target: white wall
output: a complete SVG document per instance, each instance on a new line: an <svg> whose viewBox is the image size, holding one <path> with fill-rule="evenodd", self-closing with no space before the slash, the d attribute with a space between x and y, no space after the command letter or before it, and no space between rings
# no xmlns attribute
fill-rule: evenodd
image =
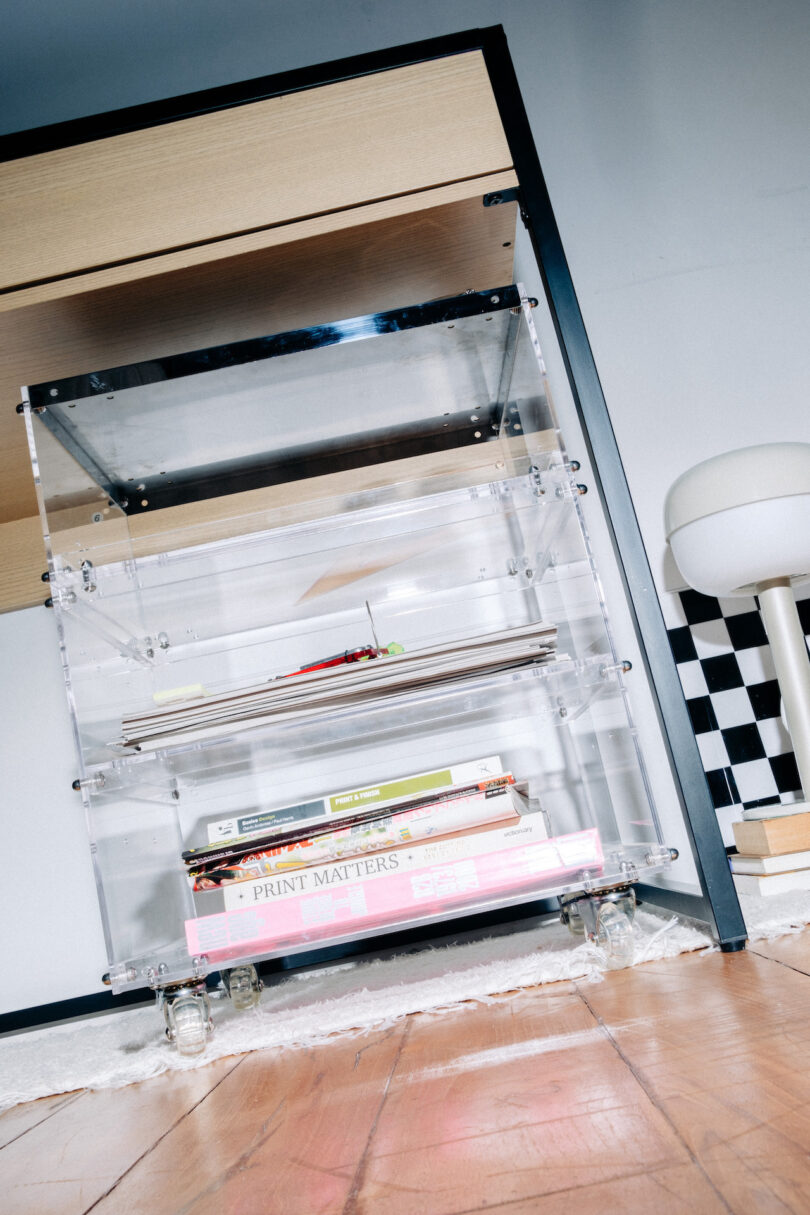
<svg viewBox="0 0 810 1215"><path fill-rule="evenodd" d="M810 344L807 340L810 214L808 172L810 5L804 0L398 0L298 0L141 0L132 6L101 0L33 0L6 13L0 56L2 130L22 129L467 28L501 22L506 30L655 576L662 591L678 584L678 574L668 570L661 515L666 488L690 463L727 448L767 439L810 439ZM54 747L62 747L66 726L54 702L46 722L36 721L36 706L12 742L17 802L37 811L21 792L26 771L55 767ZM81 939L84 961L70 975L51 973L50 999L71 995L75 973L98 975L95 913L86 907L72 910L76 931L61 942ZM28 646L28 627L39 629L36 645L45 644L46 624L30 625L26 612L4 620L0 646L6 664ZM31 996L18 1004L40 1002L40 973L29 969ZM41 951L39 941L22 951L21 967ZM663 762L660 747L652 745L654 766Z"/></svg>
<svg viewBox="0 0 810 1215"><path fill-rule="evenodd" d="M77 772L53 612L39 607L0 616L0 658L3 674L3 694L0 698L0 767L3 793L0 826L3 844L3 877L0 883L0 921L2 928L0 979L0 1013L102 991L101 976L108 968L87 840L81 796L70 789Z"/></svg>

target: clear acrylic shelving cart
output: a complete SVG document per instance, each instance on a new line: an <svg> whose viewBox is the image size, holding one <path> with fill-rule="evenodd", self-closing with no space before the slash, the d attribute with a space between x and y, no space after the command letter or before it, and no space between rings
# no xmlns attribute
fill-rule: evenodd
<svg viewBox="0 0 810 1215"><path fill-rule="evenodd" d="M653 805L579 501L584 491L557 427L528 299L519 287L507 287L33 386L26 390L24 408L49 560L50 593L56 614L86 815L114 992L154 988L178 1049L197 1052L211 1026L208 990L218 975L237 1007L252 1006L258 995L257 962L543 899L559 898L563 920L623 961L632 955L633 882L667 868L672 860ZM180 854L207 844L231 823L283 821L282 808L312 806L342 790L367 791L426 774L477 769L513 774L521 824L495 848L464 851L481 833L451 837L426 869L418 845L397 847L396 875L365 854L331 884L304 895L288 878L248 905L239 905L248 883L193 891ZM521 658L479 664L465 660L465 643L499 636L531 639ZM337 696L284 698L303 678L294 673L341 655L366 657L334 668L326 681ZM435 679L378 684L378 674L427 649L445 656ZM263 707L229 712L246 689Z"/></svg>

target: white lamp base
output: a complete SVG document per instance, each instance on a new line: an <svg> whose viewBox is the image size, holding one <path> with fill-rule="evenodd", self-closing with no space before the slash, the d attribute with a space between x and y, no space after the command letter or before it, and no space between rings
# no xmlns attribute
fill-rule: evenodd
<svg viewBox="0 0 810 1215"><path fill-rule="evenodd" d="M777 679L783 702L787 728L791 738L802 788L806 799L810 794L810 660L794 597L787 577L760 584L758 590L763 622L770 645Z"/></svg>

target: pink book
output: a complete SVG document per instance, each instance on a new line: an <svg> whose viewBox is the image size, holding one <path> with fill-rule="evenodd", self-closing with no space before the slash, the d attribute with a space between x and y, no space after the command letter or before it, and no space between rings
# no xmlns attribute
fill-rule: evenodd
<svg viewBox="0 0 810 1215"><path fill-rule="evenodd" d="M598 867L603 859L598 830L594 829L526 843L520 840L497 851L479 852L482 835L469 837L478 841L472 855L442 863L422 863L422 857L435 856L438 845L414 847L410 850L389 852L352 864L324 866L320 888L262 901L257 888L255 904L185 921L187 943L190 956L206 955L212 963L324 941L342 935L395 925L402 919L419 919L522 892L539 895L549 886L549 879L562 878L581 869ZM247 900L253 883L240 883Z"/></svg>

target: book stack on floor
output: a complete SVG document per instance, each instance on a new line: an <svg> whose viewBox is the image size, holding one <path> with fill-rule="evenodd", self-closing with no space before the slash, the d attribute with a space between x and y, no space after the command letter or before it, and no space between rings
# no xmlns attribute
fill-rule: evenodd
<svg viewBox="0 0 810 1215"><path fill-rule="evenodd" d="M753 894L765 896L810 889L810 811L735 822L732 824L737 852L729 857L735 886L739 894Z"/></svg>
<svg viewBox="0 0 810 1215"><path fill-rule="evenodd" d="M185 924L190 954L205 953L212 962L373 928L404 920L419 920L476 900L513 896L547 879L602 864L601 842L596 828L550 838L545 815L502 767L496 756L332 795L293 807L252 816L249 833L222 839L232 822L209 824L209 844L182 853L199 915Z"/></svg>

